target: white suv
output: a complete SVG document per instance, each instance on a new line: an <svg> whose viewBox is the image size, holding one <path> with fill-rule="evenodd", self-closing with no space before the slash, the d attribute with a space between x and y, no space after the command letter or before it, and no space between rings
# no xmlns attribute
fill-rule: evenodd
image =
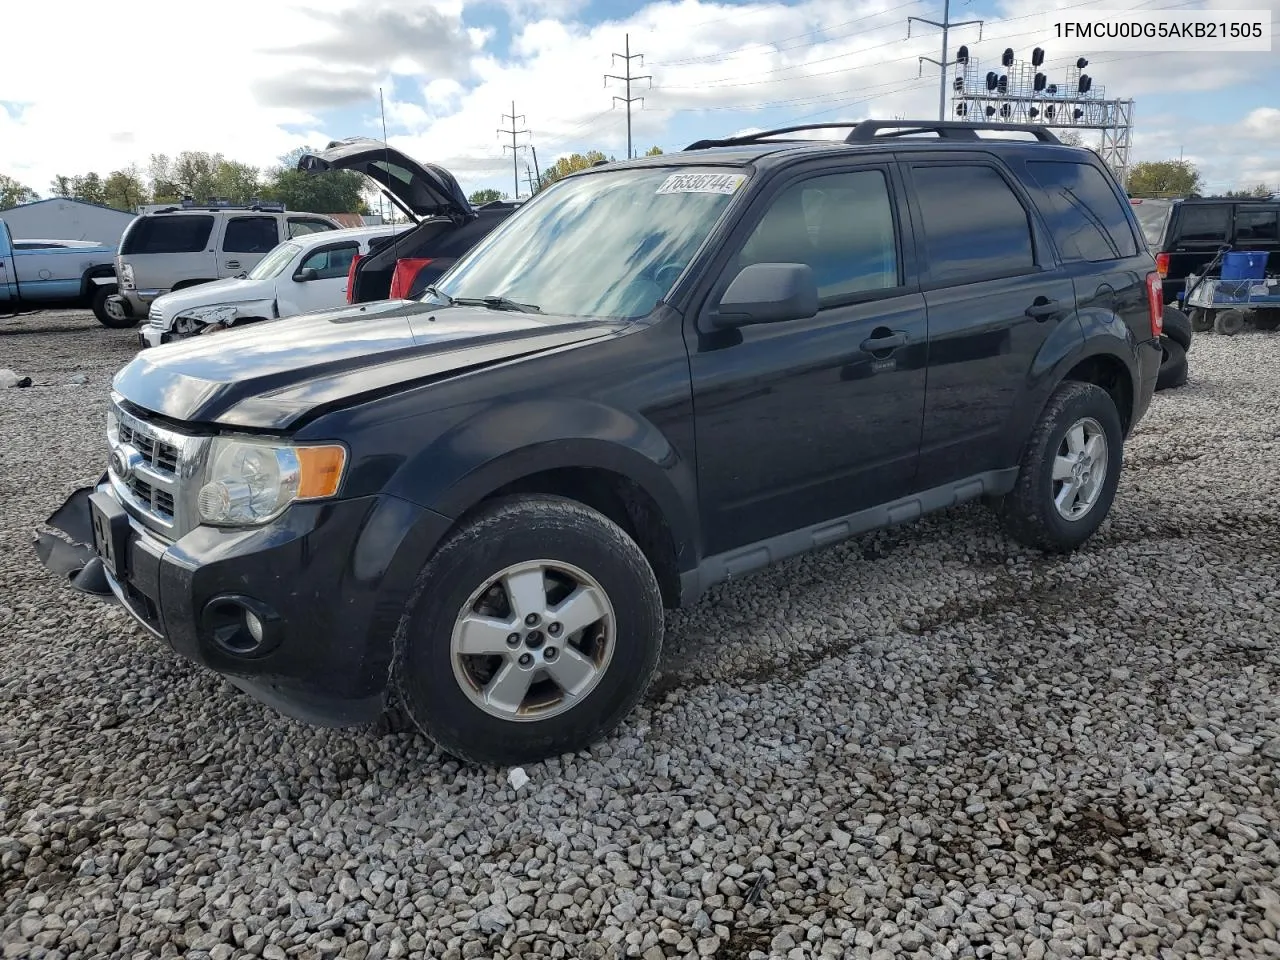
<svg viewBox="0 0 1280 960"><path fill-rule="evenodd" d="M352 228L316 233L283 242L266 255L242 278L226 279L164 294L152 301L147 321L138 332L139 345L145 348L215 330L262 320L281 319L301 314L344 306L351 264L383 244L391 243L397 231L408 232L412 224Z"/></svg>
<svg viewBox="0 0 1280 960"><path fill-rule="evenodd" d="M342 229L340 222L321 214L286 212L283 205L262 203L249 206L234 206L220 202L198 206L187 200L167 208L137 216L122 236L116 261L119 292L108 300L105 309L120 321L145 318L150 302L170 291L245 274L282 241L307 234Z"/></svg>

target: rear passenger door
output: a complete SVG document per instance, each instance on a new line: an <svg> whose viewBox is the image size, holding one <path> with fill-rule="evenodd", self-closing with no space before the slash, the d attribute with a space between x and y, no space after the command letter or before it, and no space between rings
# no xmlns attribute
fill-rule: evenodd
<svg viewBox="0 0 1280 960"><path fill-rule="evenodd" d="M1056 335L1079 338L1073 282L1060 273L1026 195L1007 170L988 155L951 155L945 158L903 160L913 191L912 211L922 263L922 285L929 319L928 379L920 459L919 487L929 488L1016 465L1026 436L1010 427L1033 382L1035 360L1045 342Z"/></svg>
<svg viewBox="0 0 1280 960"><path fill-rule="evenodd" d="M218 255L218 277L233 277L249 270L280 242L278 217L269 215L230 215L226 217Z"/></svg>

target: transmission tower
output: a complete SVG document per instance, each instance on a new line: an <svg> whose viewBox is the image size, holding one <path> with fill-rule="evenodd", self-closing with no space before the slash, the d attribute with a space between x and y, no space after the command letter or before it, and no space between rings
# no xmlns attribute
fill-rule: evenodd
<svg viewBox="0 0 1280 960"><path fill-rule="evenodd" d="M514 199L519 199L519 165L518 161L519 151L523 147L517 140L518 135L528 133L527 129L517 129L517 123L527 119L524 115L516 115L515 110L515 102L512 100L512 114L504 114L502 120L511 120L511 128L498 128L498 134L507 134L511 136L511 145L504 145L503 150L511 149L513 154Z"/></svg>
<svg viewBox="0 0 1280 960"><path fill-rule="evenodd" d="M949 14L950 0L944 0L944 16L941 22L919 17L908 17L908 38L911 38L911 21L917 21L940 28L942 32L942 41L941 60L923 56L918 58L922 70L923 62L929 62L938 66L940 71L939 120L946 120L947 68L954 65L956 61L948 61L948 50L949 30L975 24L979 25L979 42L982 37L982 20L972 20L960 22L951 22Z"/></svg>
<svg viewBox="0 0 1280 960"><path fill-rule="evenodd" d="M624 54L613 53L611 63L620 58L624 60L626 67L625 75L605 74L605 87L609 79L623 80L626 85L626 97L613 96L613 101L625 102L627 114L627 159L633 158L632 139L631 104L636 101L643 103L643 97L631 97L631 85L633 81L648 80L651 88L652 77L648 75L636 76L631 73L631 63L632 59L638 59L643 67L643 54L630 54L629 41L629 34L625 34Z"/></svg>

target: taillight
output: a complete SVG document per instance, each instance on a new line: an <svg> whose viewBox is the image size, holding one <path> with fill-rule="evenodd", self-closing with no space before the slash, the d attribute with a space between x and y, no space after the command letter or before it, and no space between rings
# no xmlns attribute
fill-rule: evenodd
<svg viewBox="0 0 1280 960"><path fill-rule="evenodd" d="M1170 258L1169 253L1162 252L1156 255L1156 268L1161 278L1167 277L1168 273Z"/></svg>
<svg viewBox="0 0 1280 960"><path fill-rule="evenodd" d="M1162 335L1163 325L1163 282L1160 273L1152 272L1147 275L1146 281L1149 304L1151 335L1157 338Z"/></svg>
<svg viewBox="0 0 1280 960"><path fill-rule="evenodd" d="M363 256L358 253L354 255L349 267L346 289L346 300L349 304L354 303L354 284L357 265Z"/></svg>
<svg viewBox="0 0 1280 960"><path fill-rule="evenodd" d="M389 295L389 299L402 299L408 297L414 280L422 269L432 262L432 258L402 258L397 261L392 280Z"/></svg>

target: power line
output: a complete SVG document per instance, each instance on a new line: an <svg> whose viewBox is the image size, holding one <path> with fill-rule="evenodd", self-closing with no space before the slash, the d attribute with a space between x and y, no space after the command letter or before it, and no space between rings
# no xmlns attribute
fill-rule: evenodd
<svg viewBox="0 0 1280 960"><path fill-rule="evenodd" d="M630 54L629 33L625 35L625 54L613 53L611 63L619 58L623 59L626 65L626 75L605 74L605 84L606 88L608 79L625 80L626 88L626 97L613 96L613 102L623 101L626 107L627 125L627 159L633 158L632 141L631 104L638 99L643 105L643 97L631 97L631 84L633 80L649 80L652 88L652 77L648 75L634 76L631 72L631 61L638 58L643 67L643 54Z"/></svg>
<svg viewBox="0 0 1280 960"><path fill-rule="evenodd" d="M498 133L510 134L512 142L509 146L513 153L514 199L519 199L519 173L518 158L520 146L516 138L520 134L528 133L527 129L517 129L517 122L528 119L523 115L516 115L515 110L515 102L512 100L512 114L502 114L502 120L511 119L511 129L499 128ZM508 149L508 145L503 144L503 150Z"/></svg>
<svg viewBox="0 0 1280 960"><path fill-rule="evenodd" d="M702 63L716 63L747 56L753 56L790 50L846 38L861 31L854 31L834 36L815 37L819 34L825 34L833 30L885 16L905 8L918 5L923 0L908 0L886 10L871 14L775 40L747 45L765 47L760 50L741 50L728 53L689 57L670 61L653 62L652 66L678 66ZM777 45L805 38L815 38L808 44L798 44L793 47L781 47Z"/></svg>

